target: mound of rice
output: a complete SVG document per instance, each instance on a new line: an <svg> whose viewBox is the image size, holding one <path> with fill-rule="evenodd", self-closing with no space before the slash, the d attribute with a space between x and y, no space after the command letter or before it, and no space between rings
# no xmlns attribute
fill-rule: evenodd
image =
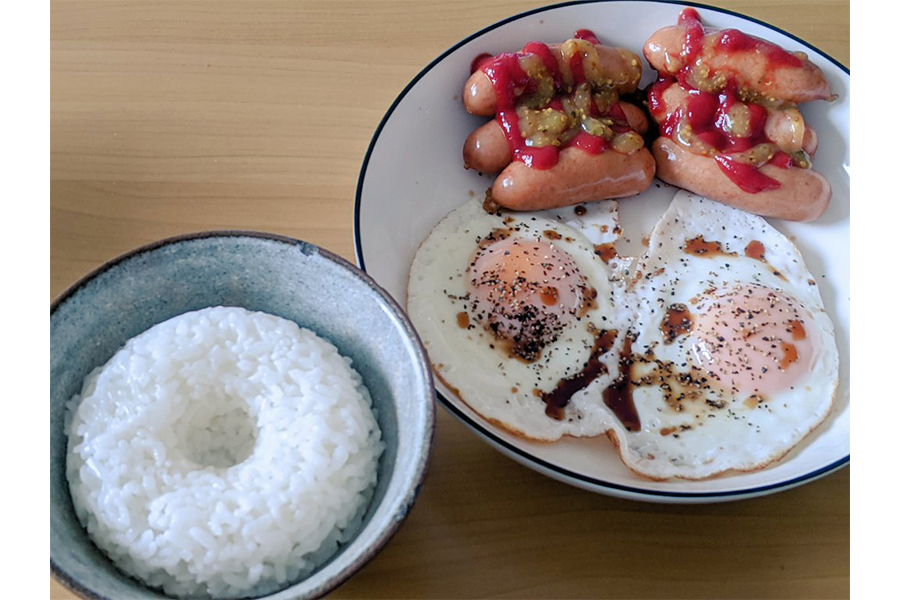
<svg viewBox="0 0 900 600"><path fill-rule="evenodd" d="M129 341L107 364L93 371L70 403L67 475L76 512L92 539L123 571L173 596L231 598L272 593L303 577L336 552L339 543L356 533L375 485L377 464L383 445L368 393L357 373L329 342L285 319L237 308L218 307L185 314L158 325Z"/></svg>

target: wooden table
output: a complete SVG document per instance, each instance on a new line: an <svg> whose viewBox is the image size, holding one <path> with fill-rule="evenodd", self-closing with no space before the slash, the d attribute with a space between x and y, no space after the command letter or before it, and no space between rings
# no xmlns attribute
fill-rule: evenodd
<svg viewBox="0 0 900 600"><path fill-rule="evenodd" d="M417 72L456 41L504 17L548 3L530 0L438 2L417 0L365 1L195 1L143 2L54 0L51 4L51 293L53 297L102 262L152 240L192 231L235 228L268 231L314 242L353 261L352 217L356 180L370 137L394 98ZM849 467L801 488L760 499L709 506L664 506L614 499L573 488L539 475L494 451L440 409L431 468L418 502L398 534L372 562L331 596L337 598L531 597L664 598L833 598L849 596ZM824 0L781 1L710 1L797 34L849 67L849 1ZM51 579L51 598L75 598Z"/></svg>

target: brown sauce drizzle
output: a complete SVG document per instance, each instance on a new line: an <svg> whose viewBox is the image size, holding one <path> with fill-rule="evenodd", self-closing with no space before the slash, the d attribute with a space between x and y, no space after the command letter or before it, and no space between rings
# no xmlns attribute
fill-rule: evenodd
<svg viewBox="0 0 900 600"><path fill-rule="evenodd" d="M533 321L534 327L521 334L508 339L499 334L495 323L491 322L487 328L495 337L491 347L497 347L511 359L515 359L525 364L532 364L540 359L548 342L542 337L545 327L538 321ZM526 322L532 319L529 312L525 318ZM551 336L551 340L556 339Z"/></svg>
<svg viewBox="0 0 900 600"><path fill-rule="evenodd" d="M665 317L660 325L660 329L664 335L664 342L669 345L679 336L687 333L691 331L693 324L693 316L685 304L678 303L672 305L667 308Z"/></svg>
<svg viewBox="0 0 900 600"><path fill-rule="evenodd" d="M701 235L686 242L684 249L685 253L701 257L724 256L734 256L735 253L724 251L720 243L716 241L708 242ZM745 246L744 255L752 259L767 263L765 256L765 247L763 243L757 240L753 240ZM783 280L788 280L781 272L770 266L772 274Z"/></svg>
<svg viewBox="0 0 900 600"><path fill-rule="evenodd" d="M748 243L744 251L746 257L757 260L763 263L767 263L765 255L766 250L764 244L756 239ZM772 274L783 280L787 280L784 275L773 267L770 267Z"/></svg>
<svg viewBox="0 0 900 600"><path fill-rule="evenodd" d="M612 384L603 391L603 401L612 411L628 431L640 431L641 425L633 399L631 377L631 366L633 362L632 351L633 338L629 335L625 337L625 342L620 361L620 375Z"/></svg>
<svg viewBox="0 0 900 600"><path fill-rule="evenodd" d="M606 263L615 258L619 256L613 243L606 243L604 244L596 245L594 248L594 252Z"/></svg>
<svg viewBox="0 0 900 600"><path fill-rule="evenodd" d="M543 232L544 237L545 237L552 240L558 240L562 238L561 234L553 230L548 229Z"/></svg>
<svg viewBox="0 0 900 600"><path fill-rule="evenodd" d="M583 297L582 304L578 311L577 315L579 318L584 316L591 310L597 308L597 302L596 300L598 293L596 289L592 287L586 287L583 292Z"/></svg>
<svg viewBox="0 0 900 600"><path fill-rule="evenodd" d="M498 241L508 238L512 233L509 228L495 228L485 236L476 241L479 248L484 248Z"/></svg>
<svg viewBox="0 0 900 600"><path fill-rule="evenodd" d="M561 380L551 392L542 392L535 390L546 404L545 413L550 417L556 420L562 420L564 416L564 410L573 395L586 387L597 377L608 372L606 367L599 358L610 350L617 336L617 332L613 330L594 331L595 342L589 358L580 372L574 376Z"/></svg>
<svg viewBox="0 0 900 600"><path fill-rule="evenodd" d="M799 359L796 345L782 341L780 345L784 354L780 361L779 366L780 370L784 370Z"/></svg>
<svg viewBox="0 0 900 600"><path fill-rule="evenodd" d="M432 370L437 379L458 399L463 400L463 397L460 392L459 389L449 384L449 383L442 375L440 371L443 367L443 365L439 365Z"/></svg>
<svg viewBox="0 0 900 600"><path fill-rule="evenodd" d="M765 255L765 247L761 241L753 240L747 244L744 252L747 257L763 262L766 262Z"/></svg>
<svg viewBox="0 0 900 600"><path fill-rule="evenodd" d="M482 202L482 207L485 212L489 214L498 214L502 211L502 207L493 199L492 194L492 188L490 187L486 189L483 204Z"/></svg>
<svg viewBox="0 0 900 600"><path fill-rule="evenodd" d="M750 396L744 400L744 405L748 408L756 408L766 400L760 395L755 394Z"/></svg>
<svg viewBox="0 0 900 600"><path fill-rule="evenodd" d="M470 319L468 313L464 311L457 313L456 317L458 326L463 329L468 329L470 325Z"/></svg>
<svg viewBox="0 0 900 600"><path fill-rule="evenodd" d="M802 321L798 320L793 320L788 323L788 332L792 337L793 340L798 341L806 339L806 332Z"/></svg>
<svg viewBox="0 0 900 600"><path fill-rule="evenodd" d="M718 255L723 255L727 256L733 254L723 250L721 244L717 241L713 241L707 242L701 235L686 242L684 248L685 253L703 257L710 257Z"/></svg>
<svg viewBox="0 0 900 600"><path fill-rule="evenodd" d="M540 293L540 297L542 302L545 306L553 306L557 304L559 300L559 291L557 287L547 286L542 289Z"/></svg>

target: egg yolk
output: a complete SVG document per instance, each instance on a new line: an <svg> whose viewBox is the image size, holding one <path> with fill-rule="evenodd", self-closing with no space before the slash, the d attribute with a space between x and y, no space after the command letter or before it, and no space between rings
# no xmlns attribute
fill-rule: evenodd
<svg viewBox="0 0 900 600"><path fill-rule="evenodd" d="M809 333L815 329L806 326L813 321L810 313L787 294L764 286L751 284L733 287L717 291L704 297L697 305L697 313L689 344L695 361L709 372L710 376L737 392L764 394L791 388L810 371L816 352L817 342Z"/></svg>
<svg viewBox="0 0 900 600"><path fill-rule="evenodd" d="M498 339L507 341L510 353L526 361L535 361L545 346L555 341L568 324L577 318L584 305L587 287L577 267L569 255L553 245L540 240L525 240L509 237L505 237L480 246L467 270L471 316Z"/></svg>

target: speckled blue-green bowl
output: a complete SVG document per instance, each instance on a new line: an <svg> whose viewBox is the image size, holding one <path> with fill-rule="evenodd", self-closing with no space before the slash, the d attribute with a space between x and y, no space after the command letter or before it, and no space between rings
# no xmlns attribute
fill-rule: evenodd
<svg viewBox="0 0 900 600"><path fill-rule="evenodd" d="M430 369L418 337L398 304L365 274L338 256L307 243L273 235L248 232L209 232L164 240L114 259L70 288L51 307L50 487L51 571L61 582L85 598L138 599L167 597L120 572L91 542L76 517L65 478L66 436L64 429L65 402L79 390L84 379L94 367L104 364L128 339L161 322L185 312L212 306L238 306L290 319L332 341L361 374L373 398L386 448L380 462L377 488L359 533L325 564L307 578L267 598L285 600L320 597L348 579L385 545L409 512L424 477L431 446L434 423L434 397Z"/></svg>

